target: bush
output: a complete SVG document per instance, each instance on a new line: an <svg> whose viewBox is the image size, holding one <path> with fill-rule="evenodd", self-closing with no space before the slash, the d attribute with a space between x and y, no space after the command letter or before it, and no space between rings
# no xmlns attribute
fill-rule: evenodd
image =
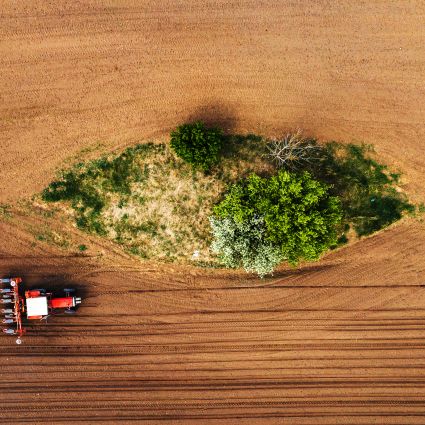
<svg viewBox="0 0 425 425"><path fill-rule="evenodd" d="M274 247L279 247L281 258L295 265L301 260L317 260L324 251L331 247L336 245L338 240L336 228L342 217L341 205L338 198L329 195L328 186L313 179L309 173L295 174L285 171L281 171L276 175L270 178L262 178L257 175L253 174L240 183L232 186L223 201L214 207L214 211L217 217L223 219L228 218L241 225L249 226L254 225L258 226L258 219L264 220L265 229L260 238ZM255 245L253 249L259 248Z"/></svg>
<svg viewBox="0 0 425 425"><path fill-rule="evenodd" d="M266 229L264 225L264 219L260 218L254 218L249 222L239 223L229 218L220 219L211 217L210 222L214 239L211 248L214 253L219 254L222 263L227 267L234 268L242 266L248 272L255 272L261 277L266 275L272 273L274 269L283 259L280 248L265 240Z"/></svg>
<svg viewBox="0 0 425 425"><path fill-rule="evenodd" d="M222 149L224 140L221 130L216 128L207 129L202 122L196 122L194 123L181 125L176 130L171 133L171 142L170 144L176 155L194 167L207 171L214 165L219 162L219 156Z"/></svg>

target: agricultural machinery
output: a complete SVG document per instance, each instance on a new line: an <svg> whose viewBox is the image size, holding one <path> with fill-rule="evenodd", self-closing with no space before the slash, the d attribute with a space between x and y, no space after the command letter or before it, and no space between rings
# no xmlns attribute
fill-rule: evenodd
<svg viewBox="0 0 425 425"><path fill-rule="evenodd" d="M61 313L74 314L78 306L81 302L81 298L74 296L74 289L63 289L63 297L57 297L43 289L39 289L25 290L22 296L20 286L22 282L22 278L16 277L14 278L6 278L0 279L0 303L3 307L1 310L3 314L2 323L10 326L2 330L5 334L18 336L16 343L21 345L21 337L26 332L22 322L24 314L28 320L44 320L51 315Z"/></svg>

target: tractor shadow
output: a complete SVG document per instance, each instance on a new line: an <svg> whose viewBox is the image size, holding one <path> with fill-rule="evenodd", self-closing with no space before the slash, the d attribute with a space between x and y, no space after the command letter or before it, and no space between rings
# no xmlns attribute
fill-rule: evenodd
<svg viewBox="0 0 425 425"><path fill-rule="evenodd" d="M38 271L34 270L26 272L21 269L10 269L7 273L2 273L2 277L20 277L23 279L21 286L22 291L36 289L44 289L58 296L62 296L64 293L64 289L75 289L75 295L83 299L88 296L88 286L85 282L78 281L72 277L72 275L65 272L57 273L46 273L42 271Z"/></svg>

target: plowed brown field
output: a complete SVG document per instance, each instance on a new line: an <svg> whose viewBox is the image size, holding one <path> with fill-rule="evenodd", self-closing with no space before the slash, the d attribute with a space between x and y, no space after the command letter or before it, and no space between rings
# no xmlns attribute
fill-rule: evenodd
<svg viewBox="0 0 425 425"><path fill-rule="evenodd" d="M6 219L0 223L0 275L22 275L29 286L57 288L75 285L85 299L77 317L54 317L46 324L31 324L22 346L15 346L13 338L0 338L0 424L131 423L204 424L425 424L425 225L413 218L296 270L282 268L272 278L261 281L248 275L138 262L116 252L105 242L96 242L106 253L103 257L73 256L44 243L33 246L34 236L27 232L32 220L23 216L20 224ZM227 129L275 135L298 126L314 136L371 142L386 162L403 171L407 190L416 201L424 199L425 158L423 154L425 98L425 4L420 1L170 1L127 1L95 2L0 1L0 201L29 196L49 182L56 169L87 150L108 150L162 134L185 119L198 118L222 124Z"/></svg>

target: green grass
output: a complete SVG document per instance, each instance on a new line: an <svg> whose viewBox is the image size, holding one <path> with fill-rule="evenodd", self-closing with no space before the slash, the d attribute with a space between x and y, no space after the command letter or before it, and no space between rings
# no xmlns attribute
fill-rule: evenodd
<svg viewBox="0 0 425 425"><path fill-rule="evenodd" d="M12 218L11 206L8 204L0 204L0 218L7 220Z"/></svg>
<svg viewBox="0 0 425 425"><path fill-rule="evenodd" d="M57 232L51 230L47 227L44 227L40 229L33 229L32 231L36 240L42 242L52 245L57 246L61 248L66 249L70 247L70 241L68 237Z"/></svg>
<svg viewBox="0 0 425 425"><path fill-rule="evenodd" d="M209 174L194 170L177 157L165 144L139 144L116 155L104 156L96 160L77 164L71 168L62 172L42 193L42 199L47 202L61 202L68 207L68 211L80 229L112 240L123 247L126 251L143 258L153 258L168 261L190 261L194 250L200 251L203 261L214 261L209 251L210 231L208 217L214 204L225 190L226 184L239 178L242 172L255 171L260 162L252 156L251 161L245 153L244 160L225 158L222 170L218 168ZM263 166L267 167L266 163L262 161Z"/></svg>
<svg viewBox="0 0 425 425"><path fill-rule="evenodd" d="M356 232L358 237L369 235L384 228L398 220L405 214L415 213L415 206L410 203L400 187L400 174L391 172L386 165L380 163L373 158L374 151L370 145L358 145L350 144L344 145L333 141L324 145L320 152L318 160L311 165L309 164L305 167L318 179L331 185L332 194L339 196L342 202L344 213L342 228L345 236L351 228Z"/></svg>
<svg viewBox="0 0 425 425"><path fill-rule="evenodd" d="M310 162L301 163L296 172L308 171L317 179L331 185L331 194L337 196L341 199L344 212L344 217L339 230L341 235L339 243L347 243L351 228L358 237L369 235L384 228L400 219L406 214L413 214L416 209L414 205L408 201L407 197L400 187L400 174L391 172L386 165L380 163L374 159L374 151L372 146L363 144L344 144L336 142L328 142L320 145L317 140L309 138L304 140L319 147L314 153L316 157ZM245 136L235 135L229 137L221 167L218 171L218 176L228 183L233 181L237 178L245 178L254 168L259 175L268 176L277 172L274 164L272 169L264 164L264 158L267 153L266 145L269 141L253 134ZM420 205L417 210L421 211Z"/></svg>
<svg viewBox="0 0 425 425"><path fill-rule="evenodd" d="M120 153L103 156L98 159L77 164L61 173L42 193L42 199L48 203L61 202L80 229L109 239L122 246L125 251L142 258L194 263L192 257L194 250L201 254L195 263L204 267L214 267L216 260L210 253L210 226L208 221L213 205L221 200L229 184L236 182L254 172L265 177L276 173L276 166L265 158L267 140L257 135L237 136L226 136L221 163L208 172L197 171L177 157L166 144L144 143L127 149ZM319 158L311 163L305 163L299 171L309 171L314 177L331 185L331 193L341 198L344 211L344 219L339 231L339 244L346 243L354 233L359 237L373 233L400 219L404 214L413 212L415 208L401 191L399 174L390 172L387 167L373 159L373 150L367 145L345 145L332 142L321 146ZM7 207L0 207L0 215L7 215Z"/></svg>

